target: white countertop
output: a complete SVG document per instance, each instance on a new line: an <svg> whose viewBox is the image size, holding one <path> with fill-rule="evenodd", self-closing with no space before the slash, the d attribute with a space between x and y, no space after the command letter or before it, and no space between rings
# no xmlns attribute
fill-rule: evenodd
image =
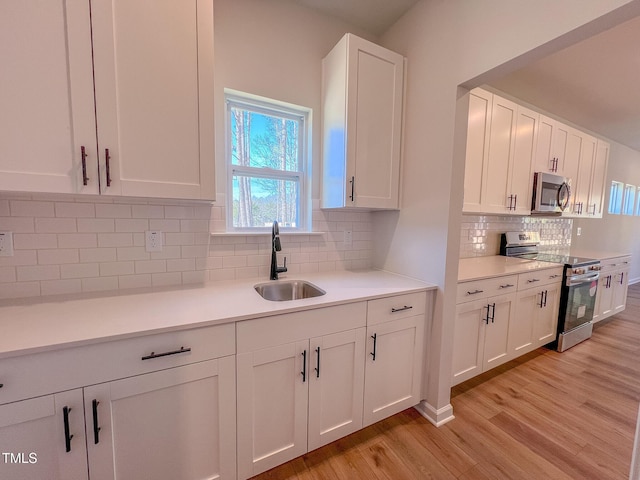
<svg viewBox="0 0 640 480"><path fill-rule="evenodd" d="M254 279L210 283L203 286L184 287L179 289L116 293L95 297L50 297L46 299L26 299L0 302L0 358L143 335L218 324L370 299L417 291L436 289L435 285L381 271L367 271L357 272L342 271L328 273L281 276L281 280L304 279L325 290L326 295L308 299L280 302L264 300L253 288L255 284L268 282L268 279Z"/></svg>
<svg viewBox="0 0 640 480"><path fill-rule="evenodd" d="M590 258L596 259L601 261L614 258L629 256L631 256L631 253L618 252L608 251L600 251L588 249L579 249L571 248L570 253L571 256Z"/></svg>
<svg viewBox="0 0 640 480"><path fill-rule="evenodd" d="M544 262L497 255L495 256L488 256L467 258L459 259L458 280L460 282L483 279L506 275L524 273L531 271L560 267L560 265L548 262Z"/></svg>

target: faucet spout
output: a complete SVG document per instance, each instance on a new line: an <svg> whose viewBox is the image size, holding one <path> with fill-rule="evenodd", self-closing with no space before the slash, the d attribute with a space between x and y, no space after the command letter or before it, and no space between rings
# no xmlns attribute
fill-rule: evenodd
<svg viewBox="0 0 640 480"><path fill-rule="evenodd" d="M281 273L287 272L286 261L286 256L284 259L284 265L281 267L278 266L277 261L277 256L276 252L281 251L281 244L279 236L279 229L278 222L274 220L272 227L272 236L271 240L272 244L271 262L270 269L270 280L278 280L278 274Z"/></svg>

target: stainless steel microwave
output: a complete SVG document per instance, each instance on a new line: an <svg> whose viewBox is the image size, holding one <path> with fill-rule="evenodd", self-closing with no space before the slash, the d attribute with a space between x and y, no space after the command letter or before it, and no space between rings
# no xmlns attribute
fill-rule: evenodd
<svg viewBox="0 0 640 480"><path fill-rule="evenodd" d="M559 215L568 207L571 194L571 180L562 176L541 172L534 173L533 195L532 199L531 212L533 214Z"/></svg>

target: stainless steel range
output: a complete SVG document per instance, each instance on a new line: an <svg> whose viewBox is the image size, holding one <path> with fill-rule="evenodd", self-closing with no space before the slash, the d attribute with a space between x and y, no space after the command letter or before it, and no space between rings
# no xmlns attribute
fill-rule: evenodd
<svg viewBox="0 0 640 480"><path fill-rule="evenodd" d="M500 254L510 256L565 265L561 293L558 326L557 351L561 352L591 337L593 327L592 323L600 268L599 260L568 255L539 252L538 248L540 241L539 232L507 232L502 235Z"/></svg>

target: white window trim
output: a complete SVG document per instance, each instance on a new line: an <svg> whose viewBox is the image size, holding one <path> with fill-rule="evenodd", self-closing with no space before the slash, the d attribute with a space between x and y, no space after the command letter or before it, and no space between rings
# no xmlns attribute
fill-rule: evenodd
<svg viewBox="0 0 640 480"><path fill-rule="evenodd" d="M261 177L288 180L298 180L300 202L299 209L299 227L280 227L281 233L311 233L311 161L310 143L312 111L308 108L229 89L225 89L225 101L226 105L225 122L225 165L227 173L226 210L226 232L231 234L270 232L270 227L233 227L233 174L247 174L254 177ZM276 114L280 116L301 122L299 145L300 158L299 162L301 170L297 171L285 171L236 165L231 164L231 106L250 109L250 110L271 115Z"/></svg>

